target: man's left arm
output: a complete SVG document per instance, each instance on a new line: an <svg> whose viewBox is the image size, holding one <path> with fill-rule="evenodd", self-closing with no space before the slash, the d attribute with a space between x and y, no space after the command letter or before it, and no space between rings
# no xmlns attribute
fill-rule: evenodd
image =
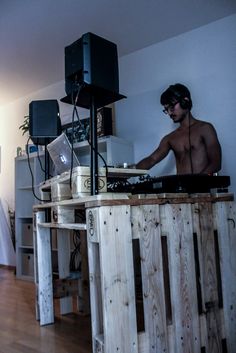
<svg viewBox="0 0 236 353"><path fill-rule="evenodd" d="M218 172L221 168L221 164L222 156L221 148L217 135L215 128L211 124L207 124L204 130L204 143L205 143L208 160L208 164L206 168L201 172L203 173L210 174Z"/></svg>

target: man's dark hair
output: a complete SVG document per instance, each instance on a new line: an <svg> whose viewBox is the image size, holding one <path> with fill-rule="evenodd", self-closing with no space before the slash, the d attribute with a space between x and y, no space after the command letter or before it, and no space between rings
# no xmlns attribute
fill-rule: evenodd
<svg viewBox="0 0 236 353"><path fill-rule="evenodd" d="M171 104L177 101L179 101L182 108L186 108L190 110L191 110L192 106L192 101L190 92L188 88L182 84L178 83L171 85L163 92L161 96L160 101L162 105L166 105ZM183 99L188 97L188 100Z"/></svg>

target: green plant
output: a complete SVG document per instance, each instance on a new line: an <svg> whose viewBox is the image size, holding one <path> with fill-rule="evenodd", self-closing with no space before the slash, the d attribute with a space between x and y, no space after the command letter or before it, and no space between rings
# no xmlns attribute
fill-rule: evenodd
<svg viewBox="0 0 236 353"><path fill-rule="evenodd" d="M29 116L24 116L24 120L23 124L19 126L19 129L23 131L22 134L23 135L27 132L29 131Z"/></svg>

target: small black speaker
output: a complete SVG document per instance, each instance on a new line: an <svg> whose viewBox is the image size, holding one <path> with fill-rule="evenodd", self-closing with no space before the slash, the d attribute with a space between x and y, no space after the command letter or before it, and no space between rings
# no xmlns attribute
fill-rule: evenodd
<svg viewBox="0 0 236 353"><path fill-rule="evenodd" d="M29 134L34 144L39 145L43 145L47 144L60 135L62 130L61 126L61 122L59 114L59 106L57 100L39 100L37 101L32 101L29 105Z"/></svg>
<svg viewBox="0 0 236 353"><path fill-rule="evenodd" d="M79 89L78 105L89 109L91 102L91 97L93 94L98 108L125 97L119 94L119 81L118 62L117 45L105 39L90 32L88 32L81 37L81 38L65 48L65 90L68 98L62 98L62 102L73 103L73 94L75 97Z"/></svg>

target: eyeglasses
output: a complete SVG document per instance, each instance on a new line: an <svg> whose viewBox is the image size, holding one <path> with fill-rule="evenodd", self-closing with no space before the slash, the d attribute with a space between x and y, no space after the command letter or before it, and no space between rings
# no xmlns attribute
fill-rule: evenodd
<svg viewBox="0 0 236 353"><path fill-rule="evenodd" d="M177 102L172 103L165 107L166 108L162 111L166 114L168 114L169 110L171 110L172 111L175 107L179 101L175 101Z"/></svg>

